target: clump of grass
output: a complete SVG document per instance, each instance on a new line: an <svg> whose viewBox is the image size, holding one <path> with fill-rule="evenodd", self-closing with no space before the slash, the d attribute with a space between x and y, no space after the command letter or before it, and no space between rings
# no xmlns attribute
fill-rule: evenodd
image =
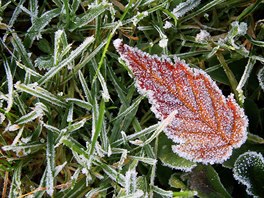
<svg viewBox="0 0 264 198"><path fill-rule="evenodd" d="M191 197L195 195L202 197L229 197L238 193L246 198L247 189L234 179L251 177L240 168L244 160L236 160L251 154L242 154L249 150L256 151L249 158L263 154L263 135L264 117L263 94L263 59L264 34L262 21L263 1L223 0L203 1L199 4L192 1L180 4L184 1L65 1L56 0L40 2L32 0L0 2L1 50L0 99L0 182L2 197L106 197ZM151 112L147 100L136 92L133 81L129 76L127 66L121 63L112 43L113 38L122 38L124 42L153 54L175 56L186 60L191 67L198 67L205 70L219 85L225 94L233 92L249 118L249 135L246 144L236 150L230 159L221 165L207 166L193 163L177 156L170 149L171 142L162 134L155 136L160 131L160 125ZM252 178L247 181L251 188L250 193L260 197L262 192L258 190L262 184L259 179L254 183ZM259 159L258 169L251 170L257 175L263 175L263 162ZM176 15L172 12L179 4L186 12ZM168 21L173 25L168 29L163 27ZM207 32L204 38L201 30ZM236 177L231 176L235 169Z"/></svg>

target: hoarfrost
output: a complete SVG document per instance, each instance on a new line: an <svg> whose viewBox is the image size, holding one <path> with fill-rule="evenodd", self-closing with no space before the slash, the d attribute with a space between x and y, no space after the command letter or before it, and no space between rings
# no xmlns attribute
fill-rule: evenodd
<svg viewBox="0 0 264 198"><path fill-rule="evenodd" d="M197 43L198 42L201 43L205 42L211 38L211 37L210 33L205 30L200 30L200 33L197 34L195 39Z"/></svg>
<svg viewBox="0 0 264 198"><path fill-rule="evenodd" d="M167 21L166 21L164 26L163 27L164 29L168 29L172 27L173 25L171 22Z"/></svg>
<svg viewBox="0 0 264 198"><path fill-rule="evenodd" d="M264 91L264 67L260 69L257 76L259 81L259 83L263 91Z"/></svg>
<svg viewBox="0 0 264 198"><path fill-rule="evenodd" d="M0 124L2 124L5 119L5 115L2 113L0 113Z"/></svg>
<svg viewBox="0 0 264 198"><path fill-rule="evenodd" d="M125 187L126 193L127 195L131 193L134 193L136 190L137 185L136 184L137 177L135 176L137 176L137 172L133 169L134 170L129 170L126 172L125 179Z"/></svg>
<svg viewBox="0 0 264 198"><path fill-rule="evenodd" d="M159 46L163 48L167 47L168 41L168 39L166 38L162 38L159 42Z"/></svg>
<svg viewBox="0 0 264 198"><path fill-rule="evenodd" d="M186 13L190 11L199 5L202 2L199 0L188 0L184 2L179 4L176 8L174 8L172 13L178 18L179 18L186 14Z"/></svg>

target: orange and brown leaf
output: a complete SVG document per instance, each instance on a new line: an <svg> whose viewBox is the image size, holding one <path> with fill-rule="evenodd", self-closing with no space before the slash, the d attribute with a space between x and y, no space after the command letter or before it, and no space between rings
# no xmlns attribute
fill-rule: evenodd
<svg viewBox="0 0 264 198"><path fill-rule="evenodd" d="M245 142L247 134L246 130L248 123L247 117L245 115L243 109L238 106L232 95L226 98L213 80L202 70L191 68L183 62L177 59L174 64L167 57L160 58L156 56L152 56L135 48L129 46L122 43L122 40L118 39L114 41L114 45L121 57L127 64L135 76L137 86L139 93L143 94L147 93L149 101L152 105L151 109L159 120L164 120L173 110L177 112L174 119L164 130L168 137L172 139L175 143L180 143L171 148L180 156L193 161L208 164L221 163L230 157L233 148L238 148Z"/></svg>

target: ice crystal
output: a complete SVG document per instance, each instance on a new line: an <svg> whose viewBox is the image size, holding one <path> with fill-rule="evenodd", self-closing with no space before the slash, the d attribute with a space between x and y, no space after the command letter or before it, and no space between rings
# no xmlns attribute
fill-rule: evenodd
<svg viewBox="0 0 264 198"><path fill-rule="evenodd" d="M247 134L246 130L248 123L247 117L245 115L243 109L238 106L232 95L226 98L213 80L203 70L189 68L184 62L177 59L174 65L169 58L164 57L160 58L156 55L152 56L135 48L123 44L121 39L114 40L114 45L121 57L126 63L134 74L136 81L136 86L140 94L147 94L149 101L152 105L151 109L159 120L165 120L170 113L177 110L177 113L172 121L164 130L167 136L173 140L177 145L173 146L173 150L180 156L193 161L208 164L220 163L229 158L232 152L232 148L238 148L245 142Z"/></svg>
<svg viewBox="0 0 264 198"><path fill-rule="evenodd" d="M195 40L200 43L202 43L208 40L208 38L209 40L211 36L210 33L209 33L205 30L200 30L200 33L197 34Z"/></svg>
<svg viewBox="0 0 264 198"><path fill-rule="evenodd" d="M171 22L170 24L170 22L166 21L164 26L163 27L164 29L168 29L172 27L173 26Z"/></svg>
<svg viewBox="0 0 264 198"><path fill-rule="evenodd" d="M167 47L168 39L166 38L162 38L159 42L159 46L163 48Z"/></svg>

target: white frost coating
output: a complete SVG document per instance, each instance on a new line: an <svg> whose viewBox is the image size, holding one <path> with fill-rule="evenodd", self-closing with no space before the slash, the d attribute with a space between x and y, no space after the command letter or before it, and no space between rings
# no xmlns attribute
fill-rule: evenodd
<svg viewBox="0 0 264 198"><path fill-rule="evenodd" d="M173 166L170 164L168 164L164 162L162 162L163 165L168 167L172 169L179 170L185 172L189 172L198 165L194 164L193 165L188 167L184 166Z"/></svg>
<svg viewBox="0 0 264 198"><path fill-rule="evenodd" d="M250 58L248 61L248 62L246 66L243 74L240 80L238 86L237 84L236 90L237 90L239 94L240 102L241 100L243 104L244 102L245 96L243 95L243 91L242 89L247 81L250 75L251 71L252 70L254 65L256 61L257 60L254 60Z"/></svg>
<svg viewBox="0 0 264 198"><path fill-rule="evenodd" d="M260 85L263 91L264 91L264 67L262 67L259 71L257 75L259 82Z"/></svg>
<svg viewBox="0 0 264 198"><path fill-rule="evenodd" d="M236 39L234 38L245 35L247 31L247 24L243 22L239 23L238 21L235 21L231 23L231 25L232 27L228 33L227 37L226 37L223 39L219 39L218 41L218 45L223 46L225 46L225 42L226 44L227 42L232 45L235 49L239 49L240 51L244 53L245 57L246 56L250 53L249 52L243 45L237 45L235 42Z"/></svg>
<svg viewBox="0 0 264 198"><path fill-rule="evenodd" d="M112 3L108 3L107 1L103 0L100 4L94 3L92 3L88 5L88 9L96 8L97 7L101 5L106 6L112 7Z"/></svg>
<svg viewBox="0 0 264 198"><path fill-rule="evenodd" d="M86 174L90 172L86 169L88 168L82 168L81 172L83 172L81 173L86 175Z"/></svg>
<svg viewBox="0 0 264 198"><path fill-rule="evenodd" d="M0 113L0 124L2 124L5 119L5 115L2 113Z"/></svg>
<svg viewBox="0 0 264 198"><path fill-rule="evenodd" d="M141 190L139 189L138 188L136 192L132 194L133 198L142 198L144 194L145 193Z"/></svg>
<svg viewBox="0 0 264 198"><path fill-rule="evenodd" d="M205 30L200 30L200 33L197 34L195 39L196 41L197 42L202 43L210 39L211 37L210 33Z"/></svg>
<svg viewBox="0 0 264 198"><path fill-rule="evenodd" d="M55 174L53 175L57 176L63 169L67 163L67 161L64 162L64 163L55 167Z"/></svg>
<svg viewBox="0 0 264 198"><path fill-rule="evenodd" d="M184 15L188 12L193 9L199 5L201 1L199 0L188 0L184 2L179 4L176 8L174 8L172 13L178 18L182 17Z"/></svg>
<svg viewBox="0 0 264 198"><path fill-rule="evenodd" d="M48 166L49 165L47 169L46 185L46 191L48 195L52 196L54 191L53 186L54 188L53 178L53 174L51 169L50 166L51 161L49 160L50 158L48 156L47 161ZM47 153L47 156L51 154L49 154Z"/></svg>
<svg viewBox="0 0 264 198"><path fill-rule="evenodd" d="M248 26L247 28L247 23L243 22L240 23L240 25L238 21L235 21L231 23L231 25L233 28L237 28L237 35L242 35L242 36L246 34L247 32Z"/></svg>
<svg viewBox="0 0 264 198"><path fill-rule="evenodd" d="M148 16L149 12L148 14L148 11L144 11L142 14L145 16Z"/></svg>
<svg viewBox="0 0 264 198"><path fill-rule="evenodd" d="M8 124L5 130L6 131L15 131L21 128L20 127L20 126L16 124L10 125Z"/></svg>
<svg viewBox="0 0 264 198"><path fill-rule="evenodd" d="M143 145L144 142L141 140L137 139L137 140L132 141L134 140L128 141L132 144L137 145Z"/></svg>
<svg viewBox="0 0 264 198"><path fill-rule="evenodd" d="M7 98L8 96L7 107L5 109L6 114L7 113L11 110L13 103L13 78L8 62L7 64L5 60L3 64L4 65L6 76L8 87L8 91Z"/></svg>
<svg viewBox="0 0 264 198"><path fill-rule="evenodd" d="M53 64L56 65L57 65L59 60L58 59L59 53L58 55L59 50L60 42L59 42L62 35L64 31L62 30L57 30L55 33L54 44L55 42L54 51L54 57Z"/></svg>
<svg viewBox="0 0 264 198"><path fill-rule="evenodd" d="M168 29L172 27L173 25L171 22L167 21L166 21L163 27L164 29Z"/></svg>
<svg viewBox="0 0 264 198"><path fill-rule="evenodd" d="M135 169L131 169L133 170L129 170L126 172L125 179L125 186L126 194L129 195L130 193L134 193L135 192L137 187L136 183L137 177L136 178L137 174L137 171L136 173Z"/></svg>
<svg viewBox="0 0 264 198"><path fill-rule="evenodd" d="M233 175L236 180L240 182L248 188L246 190L248 194L253 196L255 197L259 197L254 195L252 191L252 187L250 181L250 180L247 175L249 174L248 171L251 167L256 166L264 171L264 160L263 156L260 153L249 151L239 156L234 165L233 172L234 173Z"/></svg>
<svg viewBox="0 0 264 198"><path fill-rule="evenodd" d="M132 22L134 26L136 26L138 22L144 18L144 17L148 16L149 13L146 11L145 11L141 13L139 12L132 18Z"/></svg>
<svg viewBox="0 0 264 198"><path fill-rule="evenodd" d="M162 49L163 48L167 47L168 41L168 39L167 38L163 38L159 41L159 45Z"/></svg>
<svg viewBox="0 0 264 198"><path fill-rule="evenodd" d="M114 47L117 49L121 46L123 40L118 38L119 39L115 39L113 42Z"/></svg>
<svg viewBox="0 0 264 198"><path fill-rule="evenodd" d="M32 136L30 136L23 138L22 136L21 141L21 142L26 143L30 142L32 138Z"/></svg>

